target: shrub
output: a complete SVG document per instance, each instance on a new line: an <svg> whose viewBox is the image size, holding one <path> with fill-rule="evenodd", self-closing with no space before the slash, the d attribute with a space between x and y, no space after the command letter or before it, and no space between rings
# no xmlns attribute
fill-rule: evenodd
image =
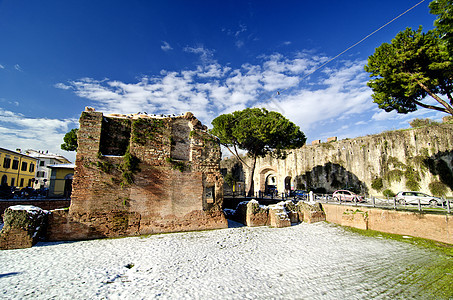
<svg viewBox="0 0 453 300"><path fill-rule="evenodd" d="M392 190L388 189L387 189L383 191L383 196L388 197L394 197L396 195Z"/></svg>
<svg viewBox="0 0 453 300"><path fill-rule="evenodd" d="M421 127L426 126L434 125L438 125L439 123L428 118L424 119L422 119L416 118L409 122L410 126L413 128Z"/></svg>
<svg viewBox="0 0 453 300"><path fill-rule="evenodd" d="M380 176L379 178L376 178L372 181L371 186L374 190L379 191L381 191L383 188L383 180Z"/></svg>
<svg viewBox="0 0 453 300"><path fill-rule="evenodd" d="M439 181L433 181L435 182L431 182L428 187L432 195L441 197L446 195L448 191L447 189L448 189L446 185L443 183Z"/></svg>
<svg viewBox="0 0 453 300"><path fill-rule="evenodd" d="M410 190L415 191L419 190L420 186L418 182L414 180L407 180L405 184L405 187Z"/></svg>

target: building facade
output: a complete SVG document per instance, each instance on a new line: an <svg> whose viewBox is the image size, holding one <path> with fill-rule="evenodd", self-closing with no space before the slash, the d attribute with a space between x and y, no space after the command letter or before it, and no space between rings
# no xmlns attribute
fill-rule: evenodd
<svg viewBox="0 0 453 300"><path fill-rule="evenodd" d="M20 153L20 149L17 149L17 151L9 150L4 148L0 148L0 178L2 186L7 186L19 188L28 187L32 187L35 179L35 174L37 162L37 158L27 155Z"/></svg>
<svg viewBox="0 0 453 300"><path fill-rule="evenodd" d="M49 187L49 192L48 197L59 198L63 197L67 199L70 198L72 191L72 182L75 168L75 164L57 164L55 165L48 165L48 168L51 169L51 173Z"/></svg>
<svg viewBox="0 0 453 300"><path fill-rule="evenodd" d="M36 174L34 183L32 187L36 189L50 188L50 182L52 170L49 166L60 164L70 164L71 162L63 156L42 151L38 151L29 149L25 151L25 155L26 154L37 159L36 170Z"/></svg>

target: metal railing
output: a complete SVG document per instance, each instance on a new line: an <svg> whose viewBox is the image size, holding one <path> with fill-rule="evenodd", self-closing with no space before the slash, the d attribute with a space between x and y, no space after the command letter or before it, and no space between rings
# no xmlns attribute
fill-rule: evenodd
<svg viewBox="0 0 453 300"><path fill-rule="evenodd" d="M330 203L335 204L357 206L372 207L399 210L418 211L445 212L449 214L452 213L453 203L453 199L442 198L442 204L435 206L422 204L418 198L418 203L414 204L406 204L400 203L393 197L382 198L371 196L362 198L366 201L360 202L355 199L352 201L346 201L333 198L332 194L313 194L313 201L323 203ZM251 199L255 199L264 203L291 200L296 202L299 201L310 201L309 195L289 195L284 193L274 194L266 194L260 191L254 193L254 197L247 197L245 193L225 194L224 197L231 198L239 200L242 199L246 200Z"/></svg>

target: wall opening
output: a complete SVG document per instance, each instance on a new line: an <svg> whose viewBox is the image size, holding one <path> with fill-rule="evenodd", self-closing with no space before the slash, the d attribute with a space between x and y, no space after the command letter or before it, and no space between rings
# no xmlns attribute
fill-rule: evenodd
<svg viewBox="0 0 453 300"><path fill-rule="evenodd" d="M102 155L106 155L123 156L126 152L130 142L131 130L131 121L127 119L115 118L108 118L104 117L102 123L102 128L100 140L100 151Z"/></svg>
<svg viewBox="0 0 453 300"><path fill-rule="evenodd" d="M172 159L187 161L190 160L190 128L187 120L181 119L177 119L172 123L171 140L171 153L170 155Z"/></svg>

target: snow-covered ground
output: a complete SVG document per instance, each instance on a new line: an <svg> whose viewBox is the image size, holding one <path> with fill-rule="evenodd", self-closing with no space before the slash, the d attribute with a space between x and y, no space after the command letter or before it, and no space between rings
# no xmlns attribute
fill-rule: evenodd
<svg viewBox="0 0 453 300"><path fill-rule="evenodd" d="M391 240L367 237L346 231L341 227L322 222L314 224L303 223L295 226L279 229L266 227L253 228L233 226L229 229L196 232L164 234L140 237L57 243L41 243L30 249L0 251L0 299L235 299L381 299L434 298L436 284L451 278L452 274L433 271L453 262L440 255L409 244Z"/></svg>

